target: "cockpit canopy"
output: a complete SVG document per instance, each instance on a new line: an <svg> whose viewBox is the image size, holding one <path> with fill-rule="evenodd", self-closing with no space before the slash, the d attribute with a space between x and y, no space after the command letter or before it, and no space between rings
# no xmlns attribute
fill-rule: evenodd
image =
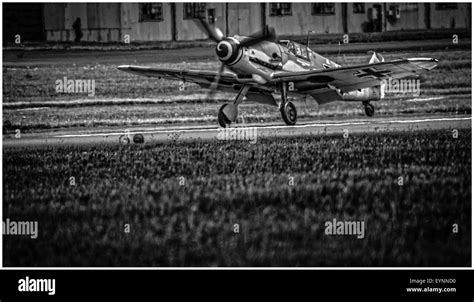
<svg viewBox="0 0 474 302"><path fill-rule="evenodd" d="M307 47L298 43L288 40L279 40L278 43L286 47L290 52L299 57L301 57L305 59L308 59L308 51Z"/></svg>

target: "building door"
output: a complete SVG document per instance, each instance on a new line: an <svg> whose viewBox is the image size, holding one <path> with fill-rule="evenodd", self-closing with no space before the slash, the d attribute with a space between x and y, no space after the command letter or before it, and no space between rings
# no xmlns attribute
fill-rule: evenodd
<svg viewBox="0 0 474 302"><path fill-rule="evenodd" d="M3 3L3 40L7 42L15 42L15 35L20 35L21 43L28 41L43 41L45 38L44 31L43 8L43 4L39 3Z"/></svg>
<svg viewBox="0 0 474 302"><path fill-rule="evenodd" d="M424 3L424 16L425 28L427 29L431 29L431 16L430 3Z"/></svg>
<svg viewBox="0 0 474 302"><path fill-rule="evenodd" d="M372 8L372 31L375 32L381 32L382 30L382 21L383 9L382 5L378 4L374 4Z"/></svg>
<svg viewBox="0 0 474 302"><path fill-rule="evenodd" d="M347 10L348 8L348 4L346 3L341 3L342 17L342 25L343 31L344 33L348 33L348 21L347 23L348 14Z"/></svg>
<svg viewBox="0 0 474 302"><path fill-rule="evenodd" d="M244 35L246 35L251 34L250 25L251 22L250 17L250 9L249 4L245 3L237 3L237 4L239 8L238 12L239 12L238 18L239 22L239 26L238 31L239 29L239 34Z"/></svg>
<svg viewBox="0 0 474 302"><path fill-rule="evenodd" d="M228 20L229 28L229 34L232 35L236 34L243 35L247 35L251 33L250 7L251 4L247 3L229 3L229 22Z"/></svg>

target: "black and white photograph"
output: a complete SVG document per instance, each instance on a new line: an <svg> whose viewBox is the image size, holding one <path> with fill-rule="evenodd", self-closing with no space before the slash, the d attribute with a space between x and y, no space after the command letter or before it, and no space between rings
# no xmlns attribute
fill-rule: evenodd
<svg viewBox="0 0 474 302"><path fill-rule="evenodd" d="M309 2L192 2L70 2L2 3L2 217L3 267L72 268L387 268L472 267L472 157L472 99L472 3L410 2L331 3Z"/></svg>

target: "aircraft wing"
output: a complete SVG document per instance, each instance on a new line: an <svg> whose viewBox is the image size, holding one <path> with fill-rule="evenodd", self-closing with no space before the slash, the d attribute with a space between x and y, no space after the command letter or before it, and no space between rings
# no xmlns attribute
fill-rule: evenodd
<svg viewBox="0 0 474 302"><path fill-rule="evenodd" d="M139 66L123 65L117 67L119 70L144 76L162 78L195 83L208 89L215 80L218 73L213 71L178 69L170 69ZM236 75L232 73L224 72L219 78L218 86L215 88L228 87L238 83Z"/></svg>
<svg viewBox="0 0 474 302"><path fill-rule="evenodd" d="M343 92L347 92L359 89L380 85L380 81L386 79L398 79L417 74L424 71L430 70L436 67L438 63L437 59L425 58L408 58L387 62L383 62L345 67L332 68L321 70L316 70L296 72L281 72L273 74L273 81L277 81L294 82L295 87L302 86L307 91L313 90L312 93L319 89L327 89L327 87L331 87L339 89Z"/></svg>

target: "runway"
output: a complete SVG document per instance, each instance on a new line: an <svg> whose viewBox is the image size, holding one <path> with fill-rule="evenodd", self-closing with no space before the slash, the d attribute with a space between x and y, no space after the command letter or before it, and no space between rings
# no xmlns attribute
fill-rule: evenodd
<svg viewBox="0 0 474 302"><path fill-rule="evenodd" d="M345 120L335 120L317 121L300 123L294 126L287 126L282 124L238 124L232 128L225 130L214 125L151 127L142 127L84 130L70 130L44 133L22 134L15 136L15 132L3 136L3 148L26 147L109 144L134 144L134 137L141 134L144 140L143 144L161 142L203 140L213 140L217 139L226 140L249 139L256 140L267 137L304 136L331 135L335 134L348 135L359 133L376 133L406 131L436 130L443 129L450 130L471 128L472 117L468 115L458 115L454 116L434 116L388 117L384 116L373 118L369 118ZM245 134L239 137L238 133ZM247 137L252 134L252 138Z"/></svg>

